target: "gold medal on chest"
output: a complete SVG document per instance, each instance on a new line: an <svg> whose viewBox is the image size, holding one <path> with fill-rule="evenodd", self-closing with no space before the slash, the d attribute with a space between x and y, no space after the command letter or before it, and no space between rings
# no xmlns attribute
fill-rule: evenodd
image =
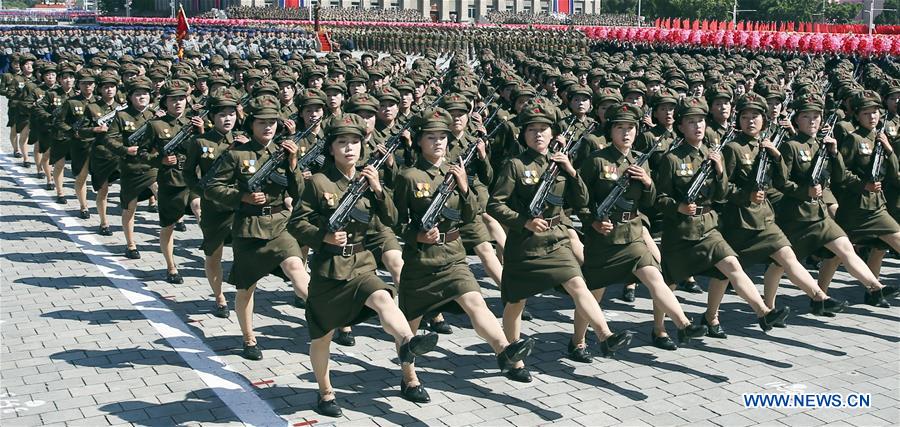
<svg viewBox="0 0 900 427"><path fill-rule="evenodd" d="M242 160L241 167L241 172L245 174L249 172L249 169L250 165L249 160Z"/></svg>
<svg viewBox="0 0 900 427"><path fill-rule="evenodd" d="M528 170L526 169L523 173L523 182L527 185L537 184L537 172L533 170Z"/></svg>
<svg viewBox="0 0 900 427"><path fill-rule="evenodd" d="M330 207L334 207L336 203L335 197L336 196L332 193L325 192L324 194L323 192L323 197L327 206Z"/></svg>
<svg viewBox="0 0 900 427"><path fill-rule="evenodd" d="M255 173L257 169L255 167L256 160L254 159L252 159L248 161L249 163L248 172L251 173Z"/></svg>
<svg viewBox="0 0 900 427"><path fill-rule="evenodd" d="M867 142L860 142L859 145L859 149L860 153L864 155L868 155L871 154L872 150L868 144Z"/></svg>

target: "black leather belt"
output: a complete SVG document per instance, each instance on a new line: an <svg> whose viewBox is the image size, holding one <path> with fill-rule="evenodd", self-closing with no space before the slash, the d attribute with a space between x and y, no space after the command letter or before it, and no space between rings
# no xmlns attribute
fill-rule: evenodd
<svg viewBox="0 0 900 427"><path fill-rule="evenodd" d="M239 211L243 214L249 216L260 216L271 215L282 212L287 209L282 205L270 206L262 206L245 204L241 204Z"/></svg>
<svg viewBox="0 0 900 427"><path fill-rule="evenodd" d="M544 218L547 223L548 228L551 228L561 224L562 216L558 215L550 218Z"/></svg>
<svg viewBox="0 0 900 427"><path fill-rule="evenodd" d="M611 222L622 223L629 222L629 221L638 217L637 211L627 211L629 212L613 213L610 217Z"/></svg>
<svg viewBox="0 0 900 427"><path fill-rule="evenodd" d="M322 246L322 251L332 255L339 255L343 257L349 257L355 254L365 251L365 246L363 243L351 244L347 244L342 246L325 243Z"/></svg>
<svg viewBox="0 0 900 427"><path fill-rule="evenodd" d="M700 216L704 214L709 213L713 210L711 206L697 206L695 210L695 212L693 216Z"/></svg>
<svg viewBox="0 0 900 427"><path fill-rule="evenodd" d="M460 231L457 229L453 229L444 233L440 233L437 242L432 245L443 245L447 243L450 243L460 238Z"/></svg>

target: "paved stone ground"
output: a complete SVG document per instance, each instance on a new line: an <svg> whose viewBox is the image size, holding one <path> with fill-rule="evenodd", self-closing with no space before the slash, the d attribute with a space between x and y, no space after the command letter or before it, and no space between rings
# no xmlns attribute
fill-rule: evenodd
<svg viewBox="0 0 900 427"><path fill-rule="evenodd" d="M143 260L125 260L116 194L111 195L114 237L94 235L99 223L95 212L90 220L80 220L68 177L69 205L54 205L51 192L9 156L0 157L0 202L3 226L0 232L0 296L2 424L7 425L116 425L227 424L318 425L333 423L310 410L317 396L308 358L309 341L303 311L292 307L290 286L269 277L257 292L256 330L266 359L249 363L238 355L242 343L235 315L226 320L210 316L210 293L203 277L199 227L188 219L188 233L177 233L177 258L186 283L175 286L163 282L164 264L156 245L156 217L141 206L137 229ZM840 272L832 293L853 303L846 314L830 320L808 315L808 300L793 286L785 286L779 299L800 314L789 318L790 328L762 334L749 307L731 293L724 299L722 318L731 336L726 340L708 339L670 353L650 346L651 304L644 288L633 305L617 300L621 287L614 287L603 304L614 330L637 330L632 348L613 359L597 359L589 365L563 359L573 312L570 300L554 293L531 299L529 307L537 319L524 324L524 333L539 341L529 364L536 378L532 384L511 383L497 374L493 357L463 317L449 316L455 334L441 337L438 350L420 359L420 376L433 398L429 405L412 404L398 397L400 377L392 342L375 323L357 326L357 347L333 347L332 375L345 416L336 422L345 425L617 425L815 425L827 423L850 425L895 425L899 424L900 334L897 309L876 309L861 304L862 289ZM746 409L741 402L741 393L781 391L871 393L871 409ZM678 294L690 316L702 313L706 295ZM495 313L500 313L499 292L490 279L483 281L485 297ZM897 284L900 262L887 260L884 280ZM2 130L0 148L9 154L8 134ZM485 277L479 264L472 265L479 277ZM233 304L233 288L227 286L227 296Z"/></svg>

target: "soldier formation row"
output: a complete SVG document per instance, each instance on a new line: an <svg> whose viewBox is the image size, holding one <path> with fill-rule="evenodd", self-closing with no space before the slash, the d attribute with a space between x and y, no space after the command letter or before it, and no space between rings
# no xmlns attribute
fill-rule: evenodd
<svg viewBox="0 0 900 427"><path fill-rule="evenodd" d="M854 63L838 58L665 53L609 47L566 55L559 50L497 52L482 48L472 62L464 52L441 57L426 45L417 59L402 53L297 55L297 59L220 57L173 62L167 57L55 57L56 62L39 61L31 54L17 55L0 88L10 101L10 135L17 155L30 167L30 144L37 171L67 204L63 169L70 163L82 219L91 220L86 188L88 178L95 191L100 235L113 235L106 209L110 186L118 183L127 258L140 258L133 235L137 202L156 196L168 282L181 283L172 237L184 214L198 217L216 317L231 314L223 290L222 251L230 243L235 258L226 281L237 288L235 309L244 339L244 358L262 359L252 326L255 283L272 273L290 280L309 327L311 360L320 395L316 409L327 416L341 415L328 375L330 342L353 346L352 326L376 315L395 342L402 367L401 396L416 403L430 400L415 372L415 359L438 345L435 333L415 335L422 322L432 331L451 333L440 312L463 312L496 354L499 369L512 381L532 381L525 363L535 341L521 337L525 300L556 288L572 296L576 308L568 354L574 361L591 361L585 333L590 325L598 338L597 351L606 358L630 344L632 331L611 331L598 304L608 286L640 281L649 289L654 305L653 344L668 351L699 337L727 338L717 313L728 283L751 306L763 331L785 326L790 309L775 304L782 274L809 296L812 314L833 317L848 305L828 295L828 285L840 264L864 287L863 302L885 308L899 290L881 283L878 272L886 250L900 251L900 227L897 222L900 170L893 148L898 139L900 84L897 63ZM673 294L676 284L689 285L695 275L710 277L707 310L692 322ZM488 308L464 256L472 250L501 289L502 323ZM762 296L745 270L759 264L767 266ZM820 259L818 283L799 261L810 256ZM668 336L663 320L669 316L678 328L676 340ZM375 275L379 264L392 274L391 284ZM856 253L865 247L867 261Z"/></svg>

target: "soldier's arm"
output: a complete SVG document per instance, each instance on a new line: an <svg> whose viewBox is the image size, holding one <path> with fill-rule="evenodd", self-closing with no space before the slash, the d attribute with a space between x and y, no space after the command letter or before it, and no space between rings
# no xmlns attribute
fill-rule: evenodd
<svg viewBox="0 0 900 427"><path fill-rule="evenodd" d="M725 197L726 201L738 206L748 206L750 202L748 192L734 183L729 184L726 190ZM737 156L736 149L730 144L726 144L722 149L722 159L724 166L725 174L732 176L737 167Z"/></svg>
<svg viewBox="0 0 900 427"><path fill-rule="evenodd" d="M788 197L801 200L809 200L809 192L807 186L802 186L797 182L791 180L791 175L796 154L795 147L789 143L783 146L780 151L782 155L780 162L774 162L772 178L774 187L783 193ZM776 164L779 167L775 168Z"/></svg>
<svg viewBox="0 0 900 427"><path fill-rule="evenodd" d="M586 202L580 206L571 205L582 223L586 226L594 221L593 207L602 202L602 200L593 200L594 192L589 192ZM600 161L597 159L592 159L589 161L585 161L579 171L584 183L588 189L592 189L596 187L597 179L599 175L597 164Z"/></svg>
<svg viewBox="0 0 900 427"><path fill-rule="evenodd" d="M319 250L323 244L323 240L327 232L326 223L328 219L319 213L321 208L320 204L321 196L314 182L310 182L305 185L298 204L293 211L287 227L287 230L301 243L315 250Z"/></svg>
<svg viewBox="0 0 900 427"><path fill-rule="evenodd" d="M487 207L487 212L493 217L503 224L510 228L519 229L524 228L525 223L531 219L526 215L520 214L513 209L510 204L519 203L514 193L515 188L518 177L515 164L517 162L508 161L502 168L495 183L492 196L489 200Z"/></svg>
<svg viewBox="0 0 900 427"><path fill-rule="evenodd" d="M380 197L375 195L371 190L369 191L370 197L377 211L379 219L385 226L390 227L397 223L398 215L398 211L394 203L391 190L384 186L382 181L382 194Z"/></svg>
<svg viewBox="0 0 900 427"><path fill-rule="evenodd" d="M35 107L32 112L33 119L37 122L43 123L47 124L52 122L52 113L51 115L52 107L50 104L51 100L49 99L51 98L50 93L45 93L43 97L37 103Z"/></svg>
<svg viewBox="0 0 900 427"><path fill-rule="evenodd" d="M411 216L409 211L410 207L411 189L412 187L409 182L409 177L404 174L402 174L397 177L393 194L393 199L395 207L397 211L397 225L405 225L411 221ZM417 230L417 227L407 227L407 229L413 228Z"/></svg>
<svg viewBox="0 0 900 427"><path fill-rule="evenodd" d="M844 167L842 175L835 180L845 191L851 191L857 194L863 194L866 192L865 187L869 177L860 177L849 167ZM846 136L842 144L840 144L839 153L842 156L844 165L853 165L856 160L857 156L858 143L854 135L851 134Z"/></svg>
<svg viewBox="0 0 900 427"><path fill-rule="evenodd" d="M199 185L200 177L199 178L200 172L199 163L202 151L200 144L195 137L185 144L186 157L183 174L186 183L193 193L202 194L203 190Z"/></svg>
<svg viewBox="0 0 900 427"><path fill-rule="evenodd" d="M647 208L651 207L654 203L657 197L657 191L656 187L654 183L651 178L651 184L649 188L645 187L642 183L637 183L632 185L639 185L641 189L641 194L639 202L639 206L642 208ZM652 176L649 168L646 164L642 166L648 176Z"/></svg>
<svg viewBox="0 0 900 427"><path fill-rule="evenodd" d="M559 171L565 177L565 191L566 199L571 206L587 206L589 194L588 188L577 169L575 176L570 175L564 171Z"/></svg>
<svg viewBox="0 0 900 427"><path fill-rule="evenodd" d="M657 177L655 184L657 191L657 197L656 202L661 208L664 215L671 215L676 213L679 202L675 197L674 180L675 176L674 172L675 168L676 158L671 154L664 157L658 166Z"/></svg>
<svg viewBox="0 0 900 427"><path fill-rule="evenodd" d="M236 158L234 153L227 153L222 165L211 179L208 185L203 191L204 196L214 202L222 206L234 209L238 209L241 199L241 192L236 186L236 175L235 171L239 162Z"/></svg>
<svg viewBox="0 0 900 427"><path fill-rule="evenodd" d="M54 125L59 133L60 137L67 138L72 136L73 129L70 122L72 114L71 113L72 107L70 101L66 101L62 106L61 112L54 118Z"/></svg>

